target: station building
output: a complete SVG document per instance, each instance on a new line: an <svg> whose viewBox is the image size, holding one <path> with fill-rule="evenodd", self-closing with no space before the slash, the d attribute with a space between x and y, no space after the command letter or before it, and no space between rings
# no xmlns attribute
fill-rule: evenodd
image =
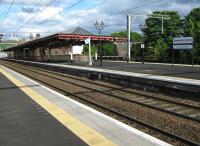
<svg viewBox="0 0 200 146"><path fill-rule="evenodd" d="M19 45L5 49L4 52L6 52L9 58L28 60L37 61L64 61L71 60L71 56L73 55L73 60L76 61L87 61L88 57L82 54L83 48L85 43L84 39L90 38L91 40L91 44L98 44L100 39L102 43L106 43L111 42L116 46L117 50L117 56L124 57L124 59L127 54L126 48L125 41L126 43L126 38L115 37L109 36L100 36L94 35L91 33L79 27L60 33L55 34L42 38L41 39L38 35L35 40L31 40L27 42L19 44Z"/></svg>

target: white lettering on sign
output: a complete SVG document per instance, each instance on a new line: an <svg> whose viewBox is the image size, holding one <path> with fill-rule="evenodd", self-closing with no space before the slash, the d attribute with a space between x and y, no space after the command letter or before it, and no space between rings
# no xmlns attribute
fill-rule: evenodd
<svg viewBox="0 0 200 146"><path fill-rule="evenodd" d="M177 38L173 38L173 44L176 45L181 44L179 45L189 44L193 44L194 39L192 38L194 37L179 37Z"/></svg>
<svg viewBox="0 0 200 146"><path fill-rule="evenodd" d="M193 45L173 45L173 49L178 49L176 50L180 49L178 50L182 49L184 50L188 49L192 49L193 47Z"/></svg>

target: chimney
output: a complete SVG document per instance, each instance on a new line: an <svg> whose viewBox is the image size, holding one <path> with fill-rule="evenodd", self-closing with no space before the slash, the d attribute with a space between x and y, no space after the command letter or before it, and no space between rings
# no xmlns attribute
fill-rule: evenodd
<svg viewBox="0 0 200 146"><path fill-rule="evenodd" d="M34 37L32 33L31 32L29 37L30 41L33 41L34 39Z"/></svg>
<svg viewBox="0 0 200 146"><path fill-rule="evenodd" d="M36 39L40 39L40 34L37 33L36 35Z"/></svg>

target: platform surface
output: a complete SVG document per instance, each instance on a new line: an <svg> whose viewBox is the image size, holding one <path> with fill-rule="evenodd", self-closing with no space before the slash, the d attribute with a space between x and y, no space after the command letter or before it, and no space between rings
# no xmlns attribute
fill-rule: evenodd
<svg viewBox="0 0 200 146"><path fill-rule="evenodd" d="M179 66L181 67L185 67L184 73L177 73L180 71L172 71L174 75L167 75L167 70L168 69L166 69L161 72L160 71L155 69L150 71L154 71L151 73L147 70L145 70L145 66L137 63L125 64L122 63L124 62L108 62L107 61L107 66L105 61L104 63L104 66L101 67L97 66L88 66L73 64L69 64L63 63L65 64L57 63L38 63L37 61L37 64L49 65L54 66L68 68L81 70L92 71L102 73L112 74L114 75L127 76L139 78L150 79L154 80L163 81L167 82L184 84L189 85L193 85L200 86L200 81L199 83L200 75L200 67L196 67L191 73L191 67L187 68L187 66ZM138 66L136 65L140 66L141 70L142 71L136 70L138 69L134 67L135 65ZM164 67L166 66L163 64L159 64L157 67L158 70L159 67L160 66ZM151 64L149 65L151 66L155 66L157 65ZM169 68L169 65L165 65L167 66L166 68ZM169 69L168 71L171 72ZM179 75L182 74L181 76ZM165 75L164 73L165 71Z"/></svg>
<svg viewBox="0 0 200 146"><path fill-rule="evenodd" d="M74 146L81 145L88 145L85 143L68 129L66 128L55 119L24 93L15 85L4 76L0 72L0 136L0 145L5 146L53 146L57 145L61 146L68 145ZM25 88L28 86L20 87L21 88Z"/></svg>
<svg viewBox="0 0 200 146"><path fill-rule="evenodd" d="M196 65L193 67L190 65L179 64L175 64L173 68L172 65L173 64L161 63L149 63L147 62L143 64L139 62L132 62L128 64L124 61L103 61L103 66L101 67L98 65L101 64L97 61L96 63L95 61L92 67L95 68L100 68L114 70L128 72L138 73L154 75L166 76L171 77L175 77L193 79L200 80L200 65ZM71 65L90 66L87 64L79 64L65 63L61 63L64 64Z"/></svg>
<svg viewBox="0 0 200 146"><path fill-rule="evenodd" d="M110 74L122 76L127 76L146 79L155 80L174 83L179 83L185 85L191 85L200 86L200 81L199 83L200 77L200 66L196 65L197 66L193 67L189 65L176 65L176 66L173 71L172 68L170 64L164 64L148 63L144 64L138 63L132 63L128 64L124 62L122 62L104 61L102 67L99 66L99 62L95 62L94 66L90 66L86 64L64 63L55 63L37 62L21 60L10 59L10 60L30 63L42 65L49 66L73 69L88 71L92 71L94 72Z"/></svg>
<svg viewBox="0 0 200 146"><path fill-rule="evenodd" d="M60 146L67 145L71 146L76 145L93 145L100 146L105 145L112 146L110 145L131 146L167 146L170 145L160 140L126 125L95 110L73 100L23 76L7 68L0 66L0 108L0 143L5 146L10 145L20 146L31 145L43 146L47 145L49 146L58 145Z"/></svg>

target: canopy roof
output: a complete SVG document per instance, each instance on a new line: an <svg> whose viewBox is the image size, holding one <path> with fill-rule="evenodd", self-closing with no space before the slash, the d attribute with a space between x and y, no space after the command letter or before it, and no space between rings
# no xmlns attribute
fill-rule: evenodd
<svg viewBox="0 0 200 146"><path fill-rule="evenodd" d="M70 34L83 35L93 35L93 34L80 27L75 27L77 28L70 29L66 31L62 32L62 33L66 34Z"/></svg>
<svg viewBox="0 0 200 146"><path fill-rule="evenodd" d="M73 44L82 44L86 43L83 41L88 38L90 38L92 43L99 43L100 39L102 42L102 43L109 42L115 42L113 41L121 42L126 41L126 38L117 37L107 36L100 36L94 35L91 33L79 27L77 27L77 28L63 32L52 35L42 38L31 41L26 42L22 44L5 49L3 50L6 51L11 51L17 49L29 48L42 47L48 47L51 43L60 42L67 42Z"/></svg>

